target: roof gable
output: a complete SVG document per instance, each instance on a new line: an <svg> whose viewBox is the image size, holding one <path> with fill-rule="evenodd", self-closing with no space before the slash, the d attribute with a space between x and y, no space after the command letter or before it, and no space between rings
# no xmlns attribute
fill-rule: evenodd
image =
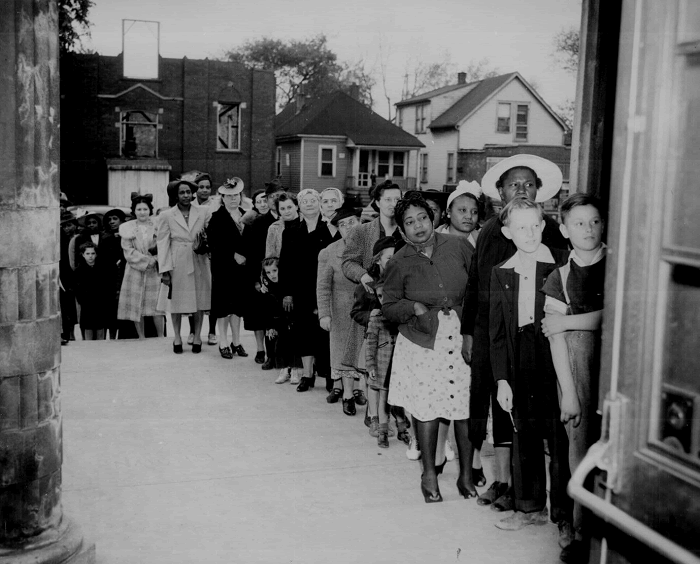
<svg viewBox="0 0 700 564"><path fill-rule="evenodd" d="M409 105L427 101L435 97L460 89L473 86L477 81L475 82L445 86L430 91L396 103L395 106L397 107Z"/></svg>
<svg viewBox="0 0 700 564"><path fill-rule="evenodd" d="M346 136L357 145L420 147L424 146L417 138L380 116L344 92L338 90L332 94L308 101L298 114L292 101L276 118L276 138L303 135L337 135Z"/></svg>
<svg viewBox="0 0 700 564"><path fill-rule="evenodd" d="M478 85L468 92L454 104L429 124L430 129L436 129L455 128L465 121L484 104L513 80L519 80L528 91L553 117L562 128L566 131L566 126L562 120L518 72L514 72L482 80Z"/></svg>

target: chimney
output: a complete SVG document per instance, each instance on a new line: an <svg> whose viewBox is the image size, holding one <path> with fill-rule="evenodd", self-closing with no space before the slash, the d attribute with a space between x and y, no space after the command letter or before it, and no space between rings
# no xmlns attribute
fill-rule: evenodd
<svg viewBox="0 0 700 564"><path fill-rule="evenodd" d="M294 98L294 102L296 106L295 111L296 114L300 113L304 106L306 102L306 94L305 96L306 88L306 84L301 84L297 90Z"/></svg>
<svg viewBox="0 0 700 564"><path fill-rule="evenodd" d="M350 86L349 91L349 95L354 99L359 101L360 99L360 89L358 84L353 82Z"/></svg>
<svg viewBox="0 0 700 564"><path fill-rule="evenodd" d="M459 72L458 75L458 84L466 84L466 72Z"/></svg>

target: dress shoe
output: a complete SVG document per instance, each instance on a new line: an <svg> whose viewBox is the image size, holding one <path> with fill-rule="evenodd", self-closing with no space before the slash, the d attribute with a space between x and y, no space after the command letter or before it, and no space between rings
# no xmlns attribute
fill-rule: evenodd
<svg viewBox="0 0 700 564"><path fill-rule="evenodd" d="M457 488L460 494L466 499L474 498L478 497L478 493L475 488L473 484L469 487L465 480L460 477L456 482Z"/></svg>
<svg viewBox="0 0 700 564"><path fill-rule="evenodd" d="M202 343L193 343L192 346L192 353L199 354L197 353L201 353L202 347Z"/></svg>
<svg viewBox="0 0 700 564"><path fill-rule="evenodd" d="M220 355L225 359L231 359L233 358L233 354L229 347L225 347L223 348L219 348Z"/></svg>
<svg viewBox="0 0 700 564"><path fill-rule="evenodd" d="M479 497L477 501L477 505L491 505L498 499L507 491L508 487L507 483L503 483L496 481L494 481L486 492Z"/></svg>
<svg viewBox="0 0 700 564"><path fill-rule="evenodd" d="M334 388L327 397L326 399L327 403L331 404L336 403L342 398L343 391L341 389L335 388Z"/></svg>
<svg viewBox="0 0 700 564"><path fill-rule="evenodd" d="M274 363L272 359L269 358L262 364L261 369L264 370L270 370L274 368Z"/></svg>
<svg viewBox="0 0 700 564"><path fill-rule="evenodd" d="M423 479L423 475L421 475L421 489L424 499L426 503L433 503L442 502L443 500L438 487L436 487L435 491L430 491L424 484Z"/></svg>
<svg viewBox="0 0 700 564"><path fill-rule="evenodd" d="M208 345L214 345L218 344L218 336L215 334L209 334L208 337Z"/></svg>
<svg viewBox="0 0 700 564"><path fill-rule="evenodd" d="M236 354L241 357L245 357L249 356L247 352L244 349L241 344L234 346L232 342L231 345L231 350L233 354Z"/></svg>
<svg viewBox="0 0 700 564"><path fill-rule="evenodd" d="M183 346L180 342L180 344L173 344L173 352L176 354L182 354L183 352Z"/></svg>
<svg viewBox="0 0 700 564"><path fill-rule="evenodd" d="M347 416L354 416L356 413L356 409L354 399L342 399L343 411Z"/></svg>
<svg viewBox="0 0 700 564"><path fill-rule="evenodd" d="M315 377L310 378L302 377L300 382L296 389L297 392L305 392L314 387L315 383Z"/></svg>
<svg viewBox="0 0 700 564"><path fill-rule="evenodd" d="M483 468L472 468L472 477L474 484L478 487L482 487L486 485L487 481L483 472Z"/></svg>
<svg viewBox="0 0 700 564"><path fill-rule="evenodd" d="M264 364L265 360L265 352L263 351L257 351L256 355L254 358L255 363L260 364Z"/></svg>
<svg viewBox="0 0 700 564"><path fill-rule="evenodd" d="M367 399L362 390L357 389L353 391L354 400L357 405L363 406L367 404Z"/></svg>

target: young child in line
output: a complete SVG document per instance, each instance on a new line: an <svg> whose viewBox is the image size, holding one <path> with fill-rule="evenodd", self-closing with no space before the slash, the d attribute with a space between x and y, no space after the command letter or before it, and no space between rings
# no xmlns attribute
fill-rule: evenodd
<svg viewBox="0 0 700 564"><path fill-rule="evenodd" d="M389 407L387 402L388 388L386 380L394 349L396 336L399 328L385 319L380 309L372 309L370 316L366 336L366 368L368 375L368 383L371 389L377 392L377 404L376 411L378 415L372 418L372 423L376 424L378 429L377 440L377 445L382 448L389 448L388 435ZM380 307L383 302L383 291L384 283L381 278L373 285ZM401 430L406 434L406 429Z"/></svg>
<svg viewBox="0 0 700 564"><path fill-rule="evenodd" d="M560 539L571 529L572 501L567 495L566 487L570 477L568 461L568 439L560 414L556 377L548 341L540 329L544 313L545 296L540 290L549 275L566 261L568 252L549 248L541 243L544 223L541 207L527 198L517 196L500 213L503 236L513 241L517 249L515 255L492 268L489 330L491 343L490 354L494 376L497 380L497 399L502 409L510 414L514 426L512 464L515 513L495 524L502 530L518 530L529 525L542 525L548 523L545 457L543 439L547 441L550 455L550 496L551 520L559 525Z"/></svg>
<svg viewBox="0 0 700 564"><path fill-rule="evenodd" d="M294 354L291 322L291 317L284 309L282 303L284 296L279 287L279 258L270 256L262 261L261 281L260 290L264 298L260 302L263 311L260 312L266 321L265 338L265 345L269 357L273 363L273 367L280 370L279 375L274 383L281 384L291 380L292 370L301 370L303 366L300 356Z"/></svg>
<svg viewBox="0 0 700 564"><path fill-rule="evenodd" d="M105 338L104 331L107 323L112 283L107 272L102 267L97 259L97 247L92 241L81 243L79 250L82 259L74 272L74 286L76 298L80 306L80 317L79 322L84 340L101 340Z"/></svg>
<svg viewBox="0 0 700 564"><path fill-rule="evenodd" d="M542 290L545 294L545 318L542 322L543 335L549 338L553 361L561 391L561 420L565 423L569 439L569 471L574 471L596 439L595 433L600 427L595 413L600 363L600 329L602 319L606 247L602 240L604 225L598 200L587 194L574 194L562 203L561 210L562 224L559 229L570 242L573 248L569 255L567 263L550 274ZM586 534L582 531L583 512L580 504L574 503L573 516L574 540L562 550L560 559L564 562L587 561Z"/></svg>

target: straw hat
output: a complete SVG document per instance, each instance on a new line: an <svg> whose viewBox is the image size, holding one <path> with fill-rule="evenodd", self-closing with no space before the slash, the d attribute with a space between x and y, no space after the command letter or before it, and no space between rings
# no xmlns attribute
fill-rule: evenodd
<svg viewBox="0 0 700 564"><path fill-rule="evenodd" d="M481 184L484 194L493 199L501 201L501 197L496 183L503 174L513 168L524 167L532 169L543 184L537 191L536 202L540 203L549 200L557 194L561 188L563 180L562 170L553 162L538 156L529 154L518 154L500 161L493 167L487 171L482 180Z"/></svg>
<svg viewBox="0 0 700 564"><path fill-rule="evenodd" d="M226 180L223 185L219 187L218 192L221 195L232 195L239 194L243 191L244 187L244 183L242 179L238 177L234 177Z"/></svg>

